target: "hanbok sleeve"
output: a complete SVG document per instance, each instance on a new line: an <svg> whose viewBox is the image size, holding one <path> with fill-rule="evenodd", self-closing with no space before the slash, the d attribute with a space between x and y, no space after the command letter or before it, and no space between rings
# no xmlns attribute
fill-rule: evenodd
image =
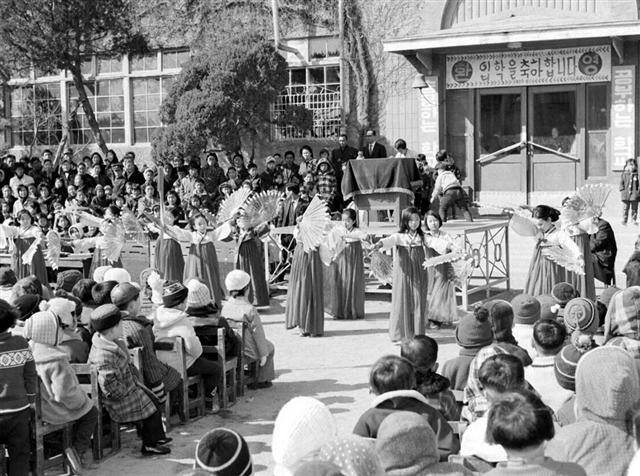
<svg viewBox="0 0 640 476"><path fill-rule="evenodd" d="M187 230L175 225L167 227L175 234L179 241L183 241L188 242L192 241L193 234L191 231Z"/></svg>
<svg viewBox="0 0 640 476"><path fill-rule="evenodd" d="M381 239L380 242L382 245L382 249L387 250L391 249L399 244L400 239L400 235L399 233L395 233L387 237Z"/></svg>

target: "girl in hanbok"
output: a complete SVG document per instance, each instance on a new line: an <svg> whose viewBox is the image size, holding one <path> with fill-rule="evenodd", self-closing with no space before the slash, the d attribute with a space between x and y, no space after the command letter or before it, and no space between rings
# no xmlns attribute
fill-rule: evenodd
<svg viewBox="0 0 640 476"><path fill-rule="evenodd" d="M248 297L249 302L259 307L269 305L269 291L266 279L264 264L264 257L262 249L262 243L260 240L259 235L266 230L268 231L268 226L263 226L256 228L243 228L240 221L238 223L237 250L235 264L235 268L242 270L249 274L251 278L251 282L249 286Z"/></svg>
<svg viewBox="0 0 640 476"><path fill-rule="evenodd" d="M457 310L455 290L455 281L454 271L451 263L442 263L430 268L429 276L428 301L429 305L428 316L430 329L438 329L443 324L451 324L457 315ZM442 220L438 213L429 210L425 216L425 226L428 231L425 235L426 253L428 259L448 253L458 248L452 236L441 230Z"/></svg>
<svg viewBox="0 0 640 476"><path fill-rule="evenodd" d="M122 268L121 254L125 241L125 235L124 228L120 219L120 209L113 205L106 207L103 220L87 213L81 212L80 217L80 222L89 226L97 226L101 232L98 235L71 241L71 243L76 253L88 252L90 248L94 248L94 253L90 270L91 276L97 267L108 266Z"/></svg>
<svg viewBox="0 0 640 476"><path fill-rule="evenodd" d="M148 224L147 226L150 230L162 234L157 240L155 246L155 268L163 279L167 281L182 281L184 275L185 263L181 246L180 241L191 241L191 233L175 225L176 217L176 209L165 208L164 221L164 227L161 232L162 224L153 220L155 224ZM144 215L149 219L149 214Z"/></svg>
<svg viewBox="0 0 640 476"><path fill-rule="evenodd" d="M428 313L427 301L428 275L423 266L425 259L425 248L424 235L420 226L421 218L418 208L410 207L402 211L400 228L398 232L380 240L374 248L394 249L392 300L389 334L392 341L397 342L415 335L424 334Z"/></svg>
<svg viewBox="0 0 640 476"><path fill-rule="evenodd" d="M19 223L19 227L2 224L0 224L0 247L5 248L7 244L7 238L13 241L9 245L11 252L11 266L15 273L18 280L31 275L35 275L43 285L49 287L46 268L44 257L40 243L44 237L41 229L33 224L33 219L30 213L25 210L21 210L17 216Z"/></svg>
<svg viewBox="0 0 640 476"><path fill-rule="evenodd" d="M335 319L363 319L365 315L365 283L362 241L367 240L367 233L359 229L356 220L357 215L355 210L348 208L342 211L342 224L335 227L329 235L336 241L335 245L337 254L331 266L331 313Z"/></svg>
<svg viewBox="0 0 640 476"><path fill-rule="evenodd" d="M584 264L578 247L568 234L559 227L560 211L545 205L539 205L533 209L532 216L533 222L537 230L535 247L524 288L524 293L534 296L550 294L552 289L557 283L564 282L566 274L565 268L545 255L545 248L556 248L563 249L566 253L575 257L576 265Z"/></svg>

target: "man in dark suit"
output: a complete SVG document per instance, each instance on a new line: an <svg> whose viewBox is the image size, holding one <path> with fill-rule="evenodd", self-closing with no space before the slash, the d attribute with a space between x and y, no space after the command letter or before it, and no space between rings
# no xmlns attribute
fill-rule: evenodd
<svg viewBox="0 0 640 476"><path fill-rule="evenodd" d="M610 224L600 217L597 222L598 229L596 233L590 236L590 247L595 278L607 285L615 284L615 275L614 266L617 253L617 246L614 233ZM588 265L587 261L585 258L585 265Z"/></svg>
<svg viewBox="0 0 640 476"><path fill-rule="evenodd" d="M296 183L288 183L286 187L286 196L279 207L278 214L275 220L275 226L280 227L295 226L297 223L297 218L303 214L306 209L308 202L300 196L300 186ZM281 252L281 261L278 267L282 272L276 279L277 282L284 280L285 263L293 257L293 251L296 244L292 234L280 234L281 243L283 248Z"/></svg>
<svg viewBox="0 0 640 476"><path fill-rule="evenodd" d="M337 187L337 196L336 200L340 207L338 208L342 209L343 199L341 189L341 183L343 175L343 168L347 163L347 162L356 158L358 151L357 149L348 145L348 140L347 135L343 133L338 138L339 147L332 150L331 157L331 162L336 173Z"/></svg>
<svg viewBox="0 0 640 476"><path fill-rule="evenodd" d="M377 136L375 130L371 129L367 129L365 136L365 145L360 149L363 153L365 158L384 158L388 157L387 155L386 148L381 144L377 142Z"/></svg>

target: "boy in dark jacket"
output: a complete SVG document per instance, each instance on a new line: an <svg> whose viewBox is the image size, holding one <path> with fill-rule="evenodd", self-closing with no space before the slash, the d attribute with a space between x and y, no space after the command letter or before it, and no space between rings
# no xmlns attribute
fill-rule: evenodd
<svg viewBox="0 0 640 476"><path fill-rule="evenodd" d="M459 441L454 436L452 429L440 412L430 406L424 396L415 390L416 382L416 376L411 362L401 357L393 355L388 355L379 359L374 365L370 374L370 389L376 396L368 410L361 416L354 428L353 433L363 437L376 438L379 426L388 415L397 411L409 411L420 414L426 419L436 435L441 462L446 460L450 454L456 454L459 449Z"/></svg>
<svg viewBox="0 0 640 476"><path fill-rule="evenodd" d="M20 336L13 336L9 330L15 323L16 314L13 308L5 300L0 300L0 443L6 444L9 455L8 473L13 476L27 476L29 472L30 438L29 432L30 412L30 397L34 397L36 390L37 376L33 357L26 340Z"/></svg>

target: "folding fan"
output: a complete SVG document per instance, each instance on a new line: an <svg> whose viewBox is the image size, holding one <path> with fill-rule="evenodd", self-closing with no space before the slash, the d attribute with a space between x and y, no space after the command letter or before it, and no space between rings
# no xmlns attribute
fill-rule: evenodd
<svg viewBox="0 0 640 476"><path fill-rule="evenodd" d="M379 251L373 251L370 256L370 263L369 267L371 275L383 283L391 285L393 284L393 259L390 255L384 254Z"/></svg>
<svg viewBox="0 0 640 476"><path fill-rule="evenodd" d="M31 264L38 246L41 242L42 237L37 237L28 248L24 252L22 257L23 263L27 264Z"/></svg>
<svg viewBox="0 0 640 476"><path fill-rule="evenodd" d="M424 268L433 267L446 263L452 263L462 259L467 255L463 252L459 251L452 251L454 252L447 253L430 258L428 258L424 261L423 266Z"/></svg>
<svg viewBox="0 0 640 476"><path fill-rule="evenodd" d="M278 215L278 205L283 197L282 193L274 190L270 190L254 195L247 199L241 211L241 215L238 221L238 225L245 229L254 228L264 223L270 222Z"/></svg>
<svg viewBox="0 0 640 476"><path fill-rule="evenodd" d="M321 243L326 232L327 226L330 222L330 218L326 204L316 195L311 202L302 216L298 226L299 231L298 238L303 243L305 252L311 251L317 248Z"/></svg>
<svg viewBox="0 0 640 476"><path fill-rule="evenodd" d="M454 283L458 286L462 286L468 279L471 275L474 267L474 260L471 258L465 258L452 262L452 267L454 275Z"/></svg>
<svg viewBox="0 0 640 476"><path fill-rule="evenodd" d="M77 214L79 223L85 226L89 226L99 228L101 225L103 220L102 219L91 214L83 211L78 211Z"/></svg>
<svg viewBox="0 0 640 476"><path fill-rule="evenodd" d="M570 271L580 275L584 275L584 261L579 252L577 254L570 249L556 245L543 246L541 250L543 256Z"/></svg>
<svg viewBox="0 0 640 476"><path fill-rule="evenodd" d="M140 244L145 244L146 240L146 235L143 229L139 220L128 207L124 207L122 211L122 222L124 227L125 237L133 239Z"/></svg>
<svg viewBox="0 0 640 476"><path fill-rule="evenodd" d="M239 212L251 194L251 190L242 187L235 191L221 203L217 217L217 222L220 223L230 220Z"/></svg>
<svg viewBox="0 0 640 476"><path fill-rule="evenodd" d="M601 216L603 208L609 195L611 192L611 186L607 184L587 184L577 189L576 194L578 196L585 202L586 209L592 217L597 217Z"/></svg>
<svg viewBox="0 0 640 476"><path fill-rule="evenodd" d="M118 260L126 240L123 227L105 220L101 225L100 229L103 234L102 239L98 243L99 248L104 251L106 259L110 262L114 262Z"/></svg>
<svg viewBox="0 0 640 476"><path fill-rule="evenodd" d="M526 216L522 213L515 212L511 217L509 224L509 226L513 231L522 236L531 237L536 236L537 232L538 232L537 228L530 217Z"/></svg>
<svg viewBox="0 0 640 476"><path fill-rule="evenodd" d="M61 254L61 240L59 235L55 230L50 230L46 236L47 245L45 258L46 260L52 268L52 269L57 270L59 266L59 261Z"/></svg>

